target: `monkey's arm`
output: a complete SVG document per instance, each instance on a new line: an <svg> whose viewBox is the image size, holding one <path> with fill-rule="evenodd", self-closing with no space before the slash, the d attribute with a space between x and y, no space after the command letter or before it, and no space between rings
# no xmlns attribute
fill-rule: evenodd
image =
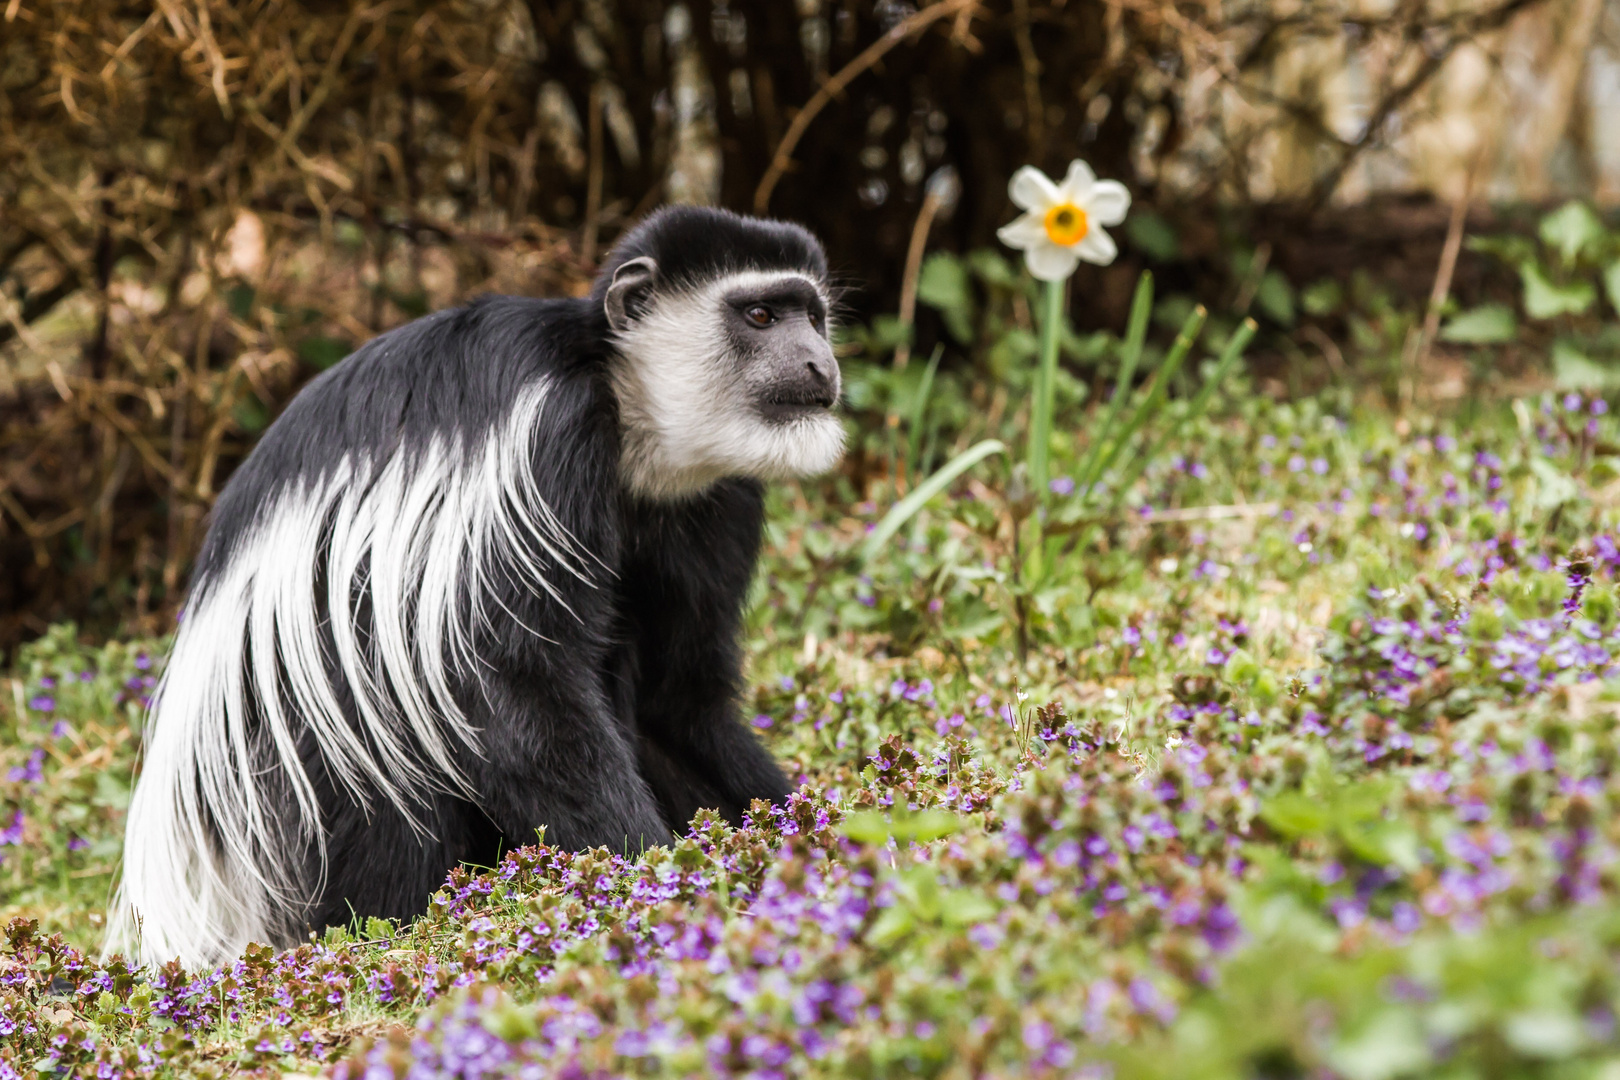
<svg viewBox="0 0 1620 1080"><path fill-rule="evenodd" d="M733 658L714 651L702 656L695 651L674 658L679 667L655 688L643 685L648 694L638 709L637 720L642 732L642 769L657 795L669 826L679 833L699 808L714 808L735 825L755 798L781 804L793 789L780 766L739 717L736 704L737 676Z"/></svg>
<svg viewBox="0 0 1620 1080"><path fill-rule="evenodd" d="M793 789L782 769L739 716L738 701L742 683L742 655L738 642L745 600L757 554L763 500L756 483L729 482L684 507L643 513L632 527L642 531L624 570L626 605L635 640L635 719L643 740L642 767L657 794L670 826L679 832L698 807L713 807L735 823L755 798L781 804Z"/></svg>
<svg viewBox="0 0 1620 1080"><path fill-rule="evenodd" d="M575 850L598 846L633 855L648 846L670 843L671 837L649 787L638 772L635 750L612 717L604 697L579 673L552 672L550 678L518 677L486 671L473 715L483 731L484 754L469 761L474 786L483 794L484 810L513 844L533 843L534 830L544 825L546 843Z"/></svg>

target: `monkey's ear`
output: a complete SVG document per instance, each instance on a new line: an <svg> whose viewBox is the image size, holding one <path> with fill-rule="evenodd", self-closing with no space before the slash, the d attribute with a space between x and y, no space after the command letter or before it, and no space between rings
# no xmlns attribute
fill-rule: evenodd
<svg viewBox="0 0 1620 1080"><path fill-rule="evenodd" d="M651 292L658 276L658 262L650 256L643 256L628 261L617 269L605 295L604 308L611 330L622 333L642 311L644 301Z"/></svg>

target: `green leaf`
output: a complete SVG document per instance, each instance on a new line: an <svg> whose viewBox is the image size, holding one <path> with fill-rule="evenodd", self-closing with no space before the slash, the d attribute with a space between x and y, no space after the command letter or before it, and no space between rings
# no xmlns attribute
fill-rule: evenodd
<svg viewBox="0 0 1620 1080"><path fill-rule="evenodd" d="M960 617L943 630L944 636L959 641L966 639L981 639L1003 626L1006 618L1004 613L975 598L965 605Z"/></svg>
<svg viewBox="0 0 1620 1080"><path fill-rule="evenodd" d="M413 318L421 317L429 312L429 301L425 293L419 292L391 292L388 298L407 316Z"/></svg>
<svg viewBox="0 0 1620 1080"><path fill-rule="evenodd" d="M238 283L227 289L225 293L226 306L231 315L240 320L247 319L252 309L256 294L252 286L242 283Z"/></svg>
<svg viewBox="0 0 1620 1080"><path fill-rule="evenodd" d="M298 355L303 362L318 370L324 370L331 367L346 357L351 350L347 342L334 338L318 336L305 339L298 346Z"/></svg>
<svg viewBox="0 0 1620 1080"><path fill-rule="evenodd" d="M874 922L867 936L868 941L877 946L881 947L898 941L911 933L915 926L915 920L911 911L906 905L898 903L883 911Z"/></svg>
<svg viewBox="0 0 1620 1080"><path fill-rule="evenodd" d="M1503 236L1487 237L1469 237L1465 245L1468 249L1493 256L1508 264L1517 266L1536 257L1537 250L1533 241L1527 237L1515 234L1508 234Z"/></svg>
<svg viewBox="0 0 1620 1080"><path fill-rule="evenodd" d="M1132 213L1127 220L1124 230L1130 245L1157 262L1170 262L1179 258L1181 251L1180 241L1175 230L1166 219L1152 210L1140 209Z"/></svg>
<svg viewBox="0 0 1620 1080"><path fill-rule="evenodd" d="M1550 511L1567 502L1573 501L1578 496L1578 488L1574 480L1546 458L1533 456L1529 463L1538 483L1535 505L1539 510Z"/></svg>
<svg viewBox="0 0 1620 1080"><path fill-rule="evenodd" d="M334 225L334 236L338 244L346 248L357 249L363 247L366 242L366 233L362 226L354 220L347 218L341 218Z"/></svg>
<svg viewBox="0 0 1620 1080"><path fill-rule="evenodd" d="M534 1037L539 1034L539 1023L534 1011L504 999L492 1008L486 1006L480 1017L480 1023L490 1032L500 1038L510 1042L517 1042Z"/></svg>
<svg viewBox="0 0 1620 1080"><path fill-rule="evenodd" d="M1255 303L1264 314L1275 322L1286 327L1294 325L1296 318L1294 290L1284 275L1276 270L1268 270L1263 276L1255 294Z"/></svg>
<svg viewBox="0 0 1620 1080"><path fill-rule="evenodd" d="M915 865L900 874L898 892L901 900L914 915L924 920L934 921L939 917L943 893L937 878L937 870L929 865Z"/></svg>
<svg viewBox="0 0 1620 1080"><path fill-rule="evenodd" d="M1035 334L1026 329L1014 327L1001 336L987 351L986 358L992 371L998 378L1002 378L1037 354L1039 347Z"/></svg>
<svg viewBox="0 0 1620 1080"><path fill-rule="evenodd" d="M1338 282L1331 279L1324 279L1314 283L1300 293L1300 305L1308 315L1320 317L1333 314L1341 308L1344 300L1343 291Z"/></svg>
<svg viewBox="0 0 1620 1080"><path fill-rule="evenodd" d="M1197 302L1191 295L1184 293L1173 293L1163 297L1156 302L1152 314L1153 324L1173 330L1179 329L1198 306Z"/></svg>
<svg viewBox="0 0 1620 1080"><path fill-rule="evenodd" d="M967 260L968 266L979 279L988 285L1005 289L1015 289L1018 284L1017 272L1004 256L993 249L984 248L976 250L968 255Z"/></svg>
<svg viewBox="0 0 1620 1080"><path fill-rule="evenodd" d="M1328 805L1321 800L1296 792L1284 792L1265 801L1260 810L1260 816L1265 823L1278 832L1290 838L1325 834L1331 826L1333 818Z"/></svg>
<svg viewBox="0 0 1620 1080"><path fill-rule="evenodd" d="M1565 1010L1537 1010L1522 1012L1509 1016L1502 1025L1502 1033L1506 1042L1516 1050L1528 1056L1544 1058L1567 1058L1586 1043L1585 1025L1580 1018Z"/></svg>
<svg viewBox="0 0 1620 1080"><path fill-rule="evenodd" d="M1366 862L1378 866L1395 866L1406 872L1413 872L1420 867L1418 837L1409 827L1393 822L1353 823L1341 823L1339 834L1345 845L1356 856Z"/></svg>
<svg viewBox="0 0 1620 1080"><path fill-rule="evenodd" d="M1620 372L1596 363L1571 342L1561 339L1553 343L1552 358L1556 384L1559 389L1606 389L1620 385Z"/></svg>
<svg viewBox="0 0 1620 1080"><path fill-rule="evenodd" d="M1416 1015L1412 1010L1391 1008L1383 1011L1353 1037L1340 1041L1330 1052L1329 1059L1334 1069L1350 1080L1385 1080L1398 1075L1412 1073L1430 1063L1430 1052Z"/></svg>
<svg viewBox="0 0 1620 1080"><path fill-rule="evenodd" d="M941 810L924 810L911 814L896 812L891 827L891 834L898 840L912 840L923 844L956 833L961 828L961 821L955 814Z"/></svg>
<svg viewBox="0 0 1620 1080"><path fill-rule="evenodd" d="M1616 260L1604 271L1602 276L1609 303L1616 312L1620 314L1620 260Z"/></svg>
<svg viewBox="0 0 1620 1080"><path fill-rule="evenodd" d="M1540 223L1539 234L1544 242L1558 250L1566 266L1573 264L1583 251L1602 243L1606 235L1602 222L1588 205L1579 201L1570 201L1557 210L1545 216Z"/></svg>
<svg viewBox="0 0 1620 1080"><path fill-rule="evenodd" d="M1524 303L1527 314L1532 318L1541 320L1554 318L1564 314L1583 314L1595 301L1595 290L1589 282L1578 281L1563 285L1555 284L1545 276L1538 265L1528 261L1519 267L1524 286Z"/></svg>
<svg viewBox="0 0 1620 1080"><path fill-rule="evenodd" d="M968 269L960 259L945 253L935 253L927 258L920 271L917 288L917 300L939 311L948 331L957 342L967 344L972 341L974 302L970 286Z"/></svg>
<svg viewBox="0 0 1620 1080"><path fill-rule="evenodd" d="M865 346L870 353L886 353L911 340L912 328L904 323L895 315L881 315L874 318L865 337Z"/></svg>
<svg viewBox="0 0 1620 1080"><path fill-rule="evenodd" d="M1515 340L1518 330L1517 319L1512 309L1502 304L1486 304L1452 316L1441 330L1439 336L1441 340L1461 344L1498 344Z"/></svg>
<svg viewBox="0 0 1620 1080"><path fill-rule="evenodd" d="M972 926L994 918L997 912L996 906L984 895L965 889L956 889L942 893L939 899L939 907L942 920L948 925L959 927Z"/></svg>
<svg viewBox="0 0 1620 1080"><path fill-rule="evenodd" d="M908 448L907 463L908 475L914 475L921 467L921 453L927 412L934 382L944 349L943 343L936 346L925 368L913 398L910 420L908 424Z"/></svg>
<svg viewBox="0 0 1620 1080"><path fill-rule="evenodd" d="M1240 684L1247 684L1257 677L1261 669L1258 663L1247 650L1240 648L1234 649L1226 662L1223 674L1227 681Z"/></svg>
<svg viewBox="0 0 1620 1080"><path fill-rule="evenodd" d="M860 843L879 845L886 843L891 834L889 822L882 813L875 811L863 811L847 817L840 825L841 834Z"/></svg>
<svg viewBox="0 0 1620 1080"><path fill-rule="evenodd" d="M261 432L268 426L271 418L268 409L255 397L250 395L239 400L232 409L232 415L238 427L243 433L251 435Z"/></svg>
<svg viewBox="0 0 1620 1080"><path fill-rule="evenodd" d="M902 809L894 812L891 819L878 811L864 811L848 816L840 826L841 834L862 843L882 845L892 837L898 841L930 842L955 833L961 828L961 821L955 814L941 810L927 810L911 813Z"/></svg>

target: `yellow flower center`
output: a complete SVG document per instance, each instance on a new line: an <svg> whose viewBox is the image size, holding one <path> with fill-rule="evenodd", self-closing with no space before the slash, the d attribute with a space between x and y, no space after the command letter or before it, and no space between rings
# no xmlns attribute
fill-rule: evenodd
<svg viewBox="0 0 1620 1080"><path fill-rule="evenodd" d="M1066 247L1071 246L1079 242L1087 235L1089 226L1085 211L1071 203L1065 202L1052 207L1045 215L1044 226L1049 239L1055 244Z"/></svg>

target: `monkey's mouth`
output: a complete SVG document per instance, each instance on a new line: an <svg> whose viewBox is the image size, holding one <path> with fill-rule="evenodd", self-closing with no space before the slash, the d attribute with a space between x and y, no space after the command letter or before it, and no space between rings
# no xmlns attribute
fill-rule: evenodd
<svg viewBox="0 0 1620 1080"><path fill-rule="evenodd" d="M757 406L760 413L766 420L784 422L828 411L836 404L836 397L827 391L805 391L781 390L764 394L758 399Z"/></svg>

